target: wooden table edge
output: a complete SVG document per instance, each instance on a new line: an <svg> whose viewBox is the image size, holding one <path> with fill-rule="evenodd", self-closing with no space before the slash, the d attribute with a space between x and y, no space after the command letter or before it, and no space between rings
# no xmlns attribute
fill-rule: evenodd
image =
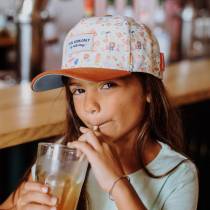
<svg viewBox="0 0 210 210"><path fill-rule="evenodd" d="M24 129L20 131L15 131L11 133L8 134L6 133L1 136L0 143L0 149L1 149L17 145L25 143L30 143L28 142L37 141L46 138L60 135L64 134L65 125L65 121L63 121L61 122L49 125L42 125L35 128L33 128L33 132L29 131L32 129L30 128ZM53 133L52 131L53 128ZM22 136L21 138L19 137Z"/></svg>

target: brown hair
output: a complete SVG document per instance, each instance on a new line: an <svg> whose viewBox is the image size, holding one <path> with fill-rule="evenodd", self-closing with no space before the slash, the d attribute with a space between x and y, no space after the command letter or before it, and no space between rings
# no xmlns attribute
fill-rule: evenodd
<svg viewBox="0 0 210 210"><path fill-rule="evenodd" d="M147 103L146 106L144 120L142 124L141 131L138 137L138 147L137 149L140 156L139 160L142 167L145 172L151 177L156 178L160 178L167 175L173 171L181 164L186 160L182 161L173 168L166 173L161 175L157 175L153 174L148 170L143 161L143 157L142 155L144 151L145 145L148 139L157 140L167 144L174 150L184 155L184 150L185 150L181 120L178 111L171 104L167 93L163 83L161 80L151 75L144 73L139 74L134 73L139 75L138 77L140 81L143 86L145 93L148 93L150 97L150 103Z"/></svg>
<svg viewBox="0 0 210 210"><path fill-rule="evenodd" d="M159 175L152 174L147 168L143 161L143 157L142 156L146 143L149 138L160 141L167 144L176 151L183 154L184 147L183 146L183 139L181 126L181 122L176 110L172 106L169 100L164 86L161 80L151 75L144 73L133 73L138 77L142 85L145 92L149 93L151 101L146 104L145 114L143 120L141 131L138 137L138 145L137 150L140 158L140 162L143 169L150 177L156 178L160 178L167 175L177 168L183 161L182 161L176 166L165 174ZM68 141L73 141L77 139L81 135L79 131L79 127L83 125L83 124L77 115L73 104L72 95L69 89L69 79L63 76L63 81L65 88L66 92L67 106L67 115L66 119L67 123L66 132L64 140L64 144L67 144ZM85 189L86 181L83 187L78 208L77 210L87 209L88 200L86 198L86 194Z"/></svg>

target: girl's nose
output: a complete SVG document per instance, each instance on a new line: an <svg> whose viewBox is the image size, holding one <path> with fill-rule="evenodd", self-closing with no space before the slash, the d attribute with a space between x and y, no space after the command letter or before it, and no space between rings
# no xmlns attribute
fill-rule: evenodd
<svg viewBox="0 0 210 210"><path fill-rule="evenodd" d="M100 111L100 106L98 101L97 98L96 94L90 93L88 94L86 94L85 98L84 107L85 111L90 114L92 114L96 113Z"/></svg>

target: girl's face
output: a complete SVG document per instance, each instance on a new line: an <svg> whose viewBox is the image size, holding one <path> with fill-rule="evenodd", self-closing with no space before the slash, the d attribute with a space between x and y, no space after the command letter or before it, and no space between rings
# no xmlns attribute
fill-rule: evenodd
<svg viewBox="0 0 210 210"><path fill-rule="evenodd" d="M143 88L139 80L135 75L131 75L120 79L115 79L110 81L100 82L98 83L74 79L71 79L70 84L70 90L73 95L73 101L77 115L83 122L86 126L92 129L94 126L98 126L98 130L100 135L104 136L106 140L111 141L117 141L123 137L123 139L135 137L135 139L138 134L139 130L144 113L146 98Z"/></svg>

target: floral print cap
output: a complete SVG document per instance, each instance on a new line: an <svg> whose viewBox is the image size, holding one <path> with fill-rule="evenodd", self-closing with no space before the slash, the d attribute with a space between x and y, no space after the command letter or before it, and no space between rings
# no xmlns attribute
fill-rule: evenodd
<svg viewBox="0 0 210 210"><path fill-rule="evenodd" d="M35 91L43 91L61 87L63 86L62 77L63 76L92 81L96 81L96 82L109 80L129 75L133 72L146 73L150 74L160 79L162 79L164 68L164 58L163 53L160 53L159 45L156 39L150 30L146 25L136 23L132 18L123 16L105 16L103 17L98 17L84 18L75 26L70 30L65 39L63 49L62 68L59 70L51 70L43 72L35 77L32 82L32 89Z"/></svg>

